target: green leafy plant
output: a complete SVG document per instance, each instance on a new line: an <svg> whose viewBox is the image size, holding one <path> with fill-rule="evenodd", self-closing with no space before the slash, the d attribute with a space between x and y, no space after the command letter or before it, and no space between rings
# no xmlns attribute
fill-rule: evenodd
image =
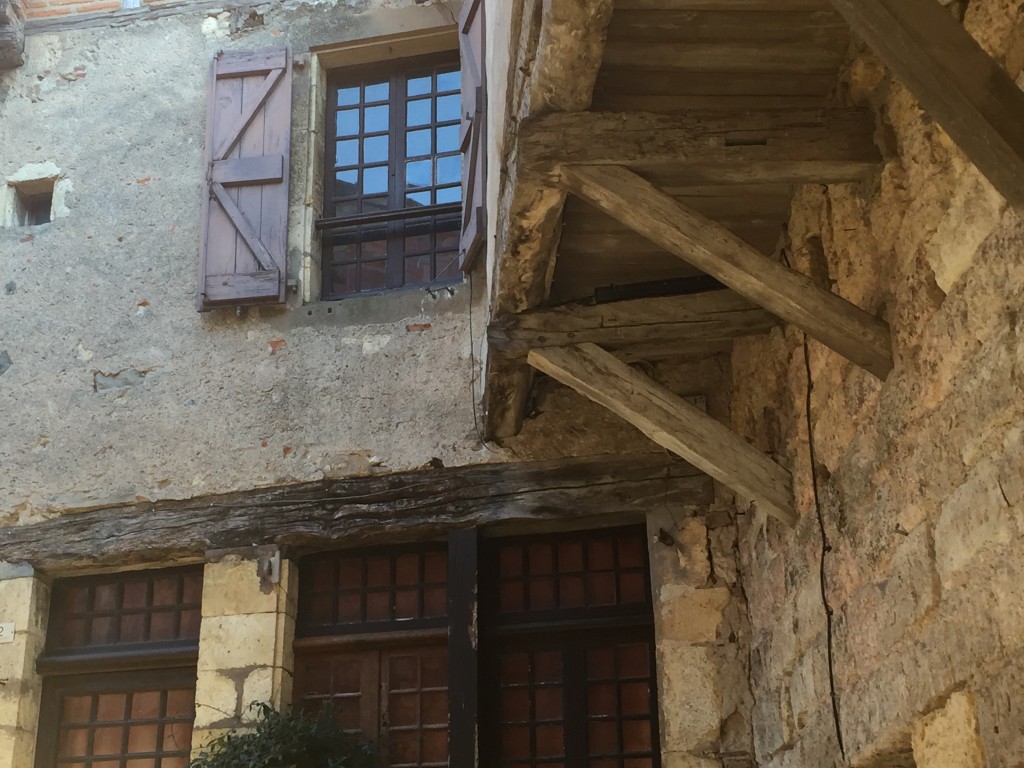
<svg viewBox="0 0 1024 768"><path fill-rule="evenodd" d="M302 712L292 715L281 714L266 703L255 703L251 706L258 710L254 729L242 732L232 731L211 741L191 763L190 768L318 768L379 768L380 764L371 746L357 737L343 731L336 721L330 707L326 705L314 720Z"/></svg>

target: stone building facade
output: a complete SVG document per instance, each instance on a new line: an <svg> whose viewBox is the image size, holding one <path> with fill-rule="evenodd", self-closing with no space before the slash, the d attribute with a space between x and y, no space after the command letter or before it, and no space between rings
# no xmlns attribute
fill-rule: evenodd
<svg viewBox="0 0 1024 768"><path fill-rule="evenodd" d="M1024 429L1019 308L1024 277L1021 218L870 49L855 40L836 80L835 101L872 110L883 160L875 174L855 184L803 185L795 194L777 256L815 281L889 322L895 366L884 383L789 325L693 360L658 360L642 366L676 394L702 398L706 412L792 471L797 522L788 528L724 486L674 463L624 420L545 378L534 383L528 427L514 437L490 440L482 407L503 208L516 124L517 45L547 23L575 24L564 3L504 3L486 3L486 248L467 276L401 291L323 301L319 219L324 217L325 112L333 71L458 49L460 2L407 0L238 4L196 0L147 0L142 3L0 1L0 44L7 18L22 51L0 77L0 746L0 768L45 768L65 746L54 729L56 683L84 672L56 638L76 616L59 607L84 584L93 610L106 584L146 580L149 639L161 584L176 580L177 629L162 666L191 670L194 714L186 752L251 719L254 700L290 708L303 674L294 661L312 647L300 616L315 554L358 551L381 557L476 527L483 543L607 530L630 524L645 532L657 756L614 765L690 768L885 766L1016 768L1024 751L1024 718L1017 700L1024 671ZM286 302L196 311L211 62L217 54L284 48L292 52ZM943 3L1013 78L1024 68L1024 35L1017 5L1006 0ZM40 188L50 195L41 224L26 218ZM159 738L180 733L164 696ZM499 694L482 670L477 706ZM104 661L130 677L145 664ZM114 617L131 613L123 585ZM201 574L201 592L189 598L189 574ZM437 627L424 623L421 638L438 641Z"/></svg>

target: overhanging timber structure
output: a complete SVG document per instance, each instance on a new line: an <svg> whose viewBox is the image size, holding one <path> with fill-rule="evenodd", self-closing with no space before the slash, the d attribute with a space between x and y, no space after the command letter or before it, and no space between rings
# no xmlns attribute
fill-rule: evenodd
<svg viewBox="0 0 1024 768"><path fill-rule="evenodd" d="M793 269L779 256L796 185L853 182L870 177L880 166L874 114L839 100L836 81L849 49L852 27L919 99L1012 204L1020 205L1024 148L1024 97L947 10L930 0L515 0L512 60L507 133L491 300L485 403L487 436L500 439L519 433L536 371L542 371L615 412L645 433L785 521L792 521L791 479L787 471L743 442L627 364L645 360L694 359L728 351L735 338L766 332L779 323L792 325L883 381L893 366L887 322Z"/></svg>

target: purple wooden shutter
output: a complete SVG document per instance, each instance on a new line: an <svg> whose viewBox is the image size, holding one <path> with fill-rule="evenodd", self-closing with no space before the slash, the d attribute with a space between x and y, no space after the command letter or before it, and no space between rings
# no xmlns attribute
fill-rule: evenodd
<svg viewBox="0 0 1024 768"><path fill-rule="evenodd" d="M196 305L201 312L221 306L285 302L286 263L291 107L291 57L288 48L252 53L218 53L212 64L207 123L206 172L199 287Z"/></svg>
<svg viewBox="0 0 1024 768"><path fill-rule="evenodd" d="M463 271L471 270L484 245L486 230L486 115L485 64L484 48L485 36L483 0L466 0L460 19L461 78L463 113L460 135L462 158L462 180L463 212L460 248L460 266Z"/></svg>

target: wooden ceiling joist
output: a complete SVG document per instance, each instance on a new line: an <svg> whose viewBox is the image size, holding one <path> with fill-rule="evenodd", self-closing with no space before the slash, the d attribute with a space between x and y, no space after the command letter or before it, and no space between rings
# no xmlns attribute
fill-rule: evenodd
<svg viewBox="0 0 1024 768"><path fill-rule="evenodd" d="M769 514L791 526L796 520L791 474L723 425L666 388L593 344L532 350L527 357L531 365L622 417L664 448L668 449L729 487L753 499Z"/></svg>
<svg viewBox="0 0 1024 768"><path fill-rule="evenodd" d="M567 165L562 170L562 182L568 190L630 227L654 243L691 264L782 319L802 329L812 337L884 380L892 368L889 330L887 324L835 294L820 288L808 277L788 268L758 252L719 224L684 206L627 168L616 166L594 167Z"/></svg>
<svg viewBox="0 0 1024 768"><path fill-rule="evenodd" d="M950 12L935 0L831 0L832 4L927 111L947 132L976 166L1017 211L1024 211L1024 95L1007 72L991 58Z"/></svg>
<svg viewBox="0 0 1024 768"><path fill-rule="evenodd" d="M640 345L656 360L691 348L696 355L708 349L717 350L736 338L764 333L779 324L779 320L768 312L731 291L709 291L688 295L639 299L592 305L572 305L532 311L513 316L489 327L489 346L511 357L523 357L532 349L591 342L606 348L631 353ZM659 348L667 351L659 354Z"/></svg>
<svg viewBox="0 0 1024 768"><path fill-rule="evenodd" d="M691 111L681 114L591 112L549 115L521 126L520 149L523 165L542 173L555 173L561 165L626 165L642 173L648 170L670 184L674 179L685 179L691 184L707 182L838 182L858 179L876 170L882 160L873 141L875 122L871 111L858 109L835 109L827 110L777 110L731 114L719 112Z"/></svg>

